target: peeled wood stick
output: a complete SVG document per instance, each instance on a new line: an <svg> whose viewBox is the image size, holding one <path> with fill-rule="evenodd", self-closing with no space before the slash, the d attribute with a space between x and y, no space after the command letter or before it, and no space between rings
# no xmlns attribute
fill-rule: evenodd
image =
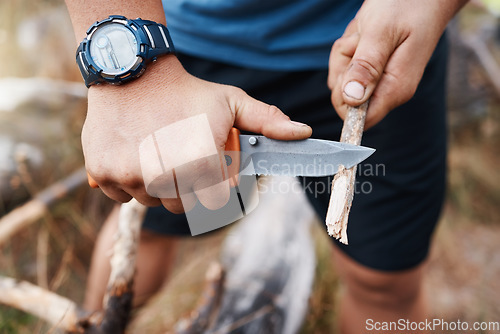
<svg viewBox="0 0 500 334"><path fill-rule="evenodd" d="M338 172L335 176L333 181L330 200L326 218L326 222L328 234L338 239L344 244L348 244L347 229L348 218L355 190L355 179L357 166L347 169L341 165ZM357 145L360 145L364 127L365 120L369 102L366 102L358 107L349 107L347 115L344 121L341 137L341 142Z"/></svg>

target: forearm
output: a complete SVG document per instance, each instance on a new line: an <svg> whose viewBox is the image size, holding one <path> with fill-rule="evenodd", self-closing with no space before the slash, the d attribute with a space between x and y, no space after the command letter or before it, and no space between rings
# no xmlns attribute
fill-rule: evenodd
<svg viewBox="0 0 500 334"><path fill-rule="evenodd" d="M112 0L108 1L88 0L65 0L72 22L75 33L77 44L85 37L85 33L90 26L95 22L103 19L111 15L122 15L128 18L133 19L140 17L144 19L155 21L161 23L166 24L162 3L160 0Z"/></svg>

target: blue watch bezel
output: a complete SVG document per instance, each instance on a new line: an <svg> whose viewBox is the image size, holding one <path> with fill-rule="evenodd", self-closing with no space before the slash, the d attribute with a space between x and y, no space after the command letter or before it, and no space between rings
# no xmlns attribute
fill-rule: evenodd
<svg viewBox="0 0 500 334"><path fill-rule="evenodd" d="M105 19L96 22L87 30L85 39L80 43L76 53L76 60L87 87L104 82L115 85L125 83L141 76L146 69L148 64L156 60L159 56L175 53L171 39L167 29L164 25L151 21L143 20L139 18L134 20L118 15L112 15ZM133 66L122 73L116 74L108 74L99 66L94 62L90 53L90 45L92 42L92 36L98 28L111 24L120 24L131 31L135 36L138 46L136 55L137 59ZM154 47L153 37L149 29L143 27L149 25L159 25L163 30L162 35L166 45L165 47Z"/></svg>

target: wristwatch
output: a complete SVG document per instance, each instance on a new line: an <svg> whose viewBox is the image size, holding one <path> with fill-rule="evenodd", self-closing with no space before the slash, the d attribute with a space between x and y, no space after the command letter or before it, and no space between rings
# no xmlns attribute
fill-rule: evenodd
<svg viewBox="0 0 500 334"><path fill-rule="evenodd" d="M76 60L87 87L104 82L115 84L120 84L137 78L143 74L147 65L161 56L175 52L169 32L164 25L151 21L139 19L132 20L122 16L113 15L101 21L96 22L88 29L86 37L79 46L76 53Z"/></svg>

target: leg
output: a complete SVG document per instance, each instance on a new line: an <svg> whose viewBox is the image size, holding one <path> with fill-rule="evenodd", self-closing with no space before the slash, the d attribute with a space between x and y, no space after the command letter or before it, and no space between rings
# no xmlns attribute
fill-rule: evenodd
<svg viewBox="0 0 500 334"><path fill-rule="evenodd" d="M400 319L406 319L417 322L425 321L427 314L427 308L422 286L423 263L412 269L396 272L378 271L359 264L354 261L337 248L335 246L333 251L335 263L344 284L340 304L340 311L339 318L341 334L378 333L378 331L367 331L367 319L371 319L375 322L396 322ZM392 333L401 332L383 330L379 333Z"/></svg>
<svg viewBox="0 0 500 334"><path fill-rule="evenodd" d="M169 237L150 232L142 229L141 233L136 262L137 272L134 281L134 306L141 305L159 289L171 271L174 260L177 243L177 239L173 237ZM94 311L102 309L102 302L106 289L110 272L110 267L109 258L113 245L113 238L117 228L119 206L116 206L108 217L101 230L97 239L92 258L84 304L84 308L90 311Z"/></svg>

